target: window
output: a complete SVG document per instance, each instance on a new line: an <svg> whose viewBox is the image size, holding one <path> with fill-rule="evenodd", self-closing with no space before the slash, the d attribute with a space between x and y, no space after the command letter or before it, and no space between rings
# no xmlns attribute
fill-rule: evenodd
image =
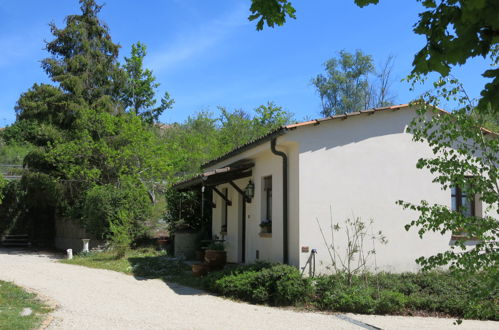
<svg viewBox="0 0 499 330"><path fill-rule="evenodd" d="M451 187L451 210L455 212L460 212L463 216L469 217L480 216L481 211L480 210L480 206L478 210L476 209L475 196L469 196L466 190L458 186L453 186L455 187ZM469 236L466 232L458 230L452 234L451 240L457 240L474 241L475 239Z"/></svg>
<svg viewBox="0 0 499 330"><path fill-rule="evenodd" d="M221 212L222 210L222 214L221 231L223 233L227 233L227 226L228 220L227 222L228 214L228 204L226 200L228 199L228 189L226 188L225 187L222 191L222 193L225 197L225 201L223 198L222 200L222 204L223 206Z"/></svg>
<svg viewBox="0 0 499 330"><path fill-rule="evenodd" d="M265 216L266 220L271 221L272 221L272 178L273 177L269 176L264 178L264 186L265 206Z"/></svg>
<svg viewBox="0 0 499 330"><path fill-rule="evenodd" d="M474 196L468 196L465 190L464 190L458 186L451 187L451 210L459 212L466 216L475 216L475 200Z"/></svg>

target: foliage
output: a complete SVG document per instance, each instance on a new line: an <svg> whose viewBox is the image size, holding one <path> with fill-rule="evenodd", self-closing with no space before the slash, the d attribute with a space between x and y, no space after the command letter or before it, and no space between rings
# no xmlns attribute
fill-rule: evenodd
<svg viewBox="0 0 499 330"><path fill-rule="evenodd" d="M144 187L134 185L130 183L125 182L119 187L112 185L97 185L86 191L86 195L83 202L82 213L82 222L85 228L95 237L102 240L114 232L119 232L117 226L122 222L124 226L121 233L126 233L129 240L140 236L145 230L143 223L148 217L151 211L151 204L147 198ZM134 220L131 224L132 219Z"/></svg>
<svg viewBox="0 0 499 330"><path fill-rule="evenodd" d="M371 290L360 287L348 287L343 290L339 292L336 292L336 296L332 296L330 299L330 309L343 312L350 312L366 314L371 314L375 311L376 305L376 301L373 299Z"/></svg>
<svg viewBox="0 0 499 330"><path fill-rule="evenodd" d="M13 144L13 145L26 143L29 139L26 134L33 130L36 125L34 122L28 121L17 121L12 124L3 128L0 132L0 137L3 144L8 145Z"/></svg>
<svg viewBox="0 0 499 330"><path fill-rule="evenodd" d="M42 60L42 67L51 79L58 84L58 87L52 87L55 97L59 96L61 99L80 106L84 105L101 109L110 113L116 113L117 109L115 103L124 84L123 73L117 62L119 46L113 42L110 36L108 27L99 20L98 15L102 7L96 4L94 0L80 0L82 15L68 15L65 20L66 26L60 30L54 23L50 24L51 32L56 38L46 43L46 49L53 56ZM61 119L69 119L75 115L66 108ZM71 110L78 112L81 108L75 107L71 109L71 105L60 104L64 108L68 106ZM53 113L58 109L49 105L46 109ZM45 103L46 96L40 100Z"/></svg>
<svg viewBox="0 0 499 330"><path fill-rule="evenodd" d="M169 109L173 106L174 100L170 96L168 92L165 93L160 102L160 106L156 106L155 90L161 85L155 81L156 79L153 75L152 71L143 68L143 60L146 55L146 47L142 42L138 42L132 45L131 56L130 58L125 57L125 62L124 67L127 79L123 94L123 102L125 107L134 113L142 117L146 122L151 123L156 122L164 110Z"/></svg>
<svg viewBox="0 0 499 330"><path fill-rule="evenodd" d="M29 144L23 143L16 143L6 144L0 142L0 164L17 165L23 165L23 161L25 157L29 152L33 150L33 146ZM11 171L14 169L4 169Z"/></svg>
<svg viewBox="0 0 499 330"><path fill-rule="evenodd" d="M24 192L22 189L20 181L9 181L1 190L2 199L2 203L0 205L0 236L10 232L14 227L18 221L23 218L25 210L23 202Z"/></svg>
<svg viewBox="0 0 499 330"><path fill-rule="evenodd" d="M412 315L421 313L483 319L499 320L497 310L498 292L490 292L489 296L480 301L476 301L476 287L486 279L486 274L480 273L464 278L448 272L428 272L393 274L389 273L367 274L352 277L352 285L348 285L346 274L340 273L308 279L302 278L297 269L290 266L269 263L260 261L252 264L226 266L224 270L212 272L203 278L186 276L185 272L191 268L176 260L167 258L164 253L148 249L126 250L126 258L116 259L113 252L91 253L87 256L77 256L71 260L61 260L65 263L82 265L90 267L109 269L146 278L159 278L185 285L203 289L229 297L256 303L262 303L276 305L299 305L306 303L308 308L347 312L382 313Z"/></svg>
<svg viewBox="0 0 499 330"><path fill-rule="evenodd" d="M438 2L433 0L419 0L425 9L419 16L419 20L414 26L414 32L426 38L426 44L414 57L412 74L421 74L425 75L430 72L439 72L444 78L449 75L453 66L465 64L468 59L480 56L484 58L491 57L492 62L497 64L499 45L498 33L499 29L499 22L496 14L499 9L498 1L490 0L443 0ZM491 82L487 83L481 93L482 97L479 102L480 109L484 112L488 109L496 113L499 106L499 68L490 68L481 75L487 78L492 78ZM356 4L362 7L371 4L377 4L380 0L355 0Z"/></svg>
<svg viewBox="0 0 499 330"><path fill-rule="evenodd" d="M293 114L287 111L273 102L267 102L267 105L261 105L255 109L255 115L252 120L254 129L257 132L254 134L254 138L267 134L269 132L293 122Z"/></svg>
<svg viewBox="0 0 499 330"><path fill-rule="evenodd" d="M393 57L389 57L387 61L378 74L376 73L372 57L359 50L352 54L342 50L339 54L338 58L332 58L324 63L326 74L320 74L312 79L312 83L315 87L321 99L322 111L322 115L327 116L335 115L377 107L386 106L391 104L391 100L389 88L391 84L391 80L390 76L393 63ZM375 75L378 82L371 81L370 76Z"/></svg>
<svg viewBox="0 0 499 330"><path fill-rule="evenodd" d="M426 42L422 49L416 54L413 63L413 74L426 74L430 72L438 72L444 77L448 76L454 66L465 64L468 59L480 56L484 58L490 57L493 63L497 63L499 59L499 21L497 17L499 6L497 0L417 0L424 8L419 15L419 20L414 26L414 32L425 37ZM262 30L265 22L272 27L276 24L281 27L286 21L286 15L295 19L295 9L288 0L251 0L251 14L249 21L260 18L257 24L257 30ZM497 110L499 106L499 68L490 68L481 75L492 80L485 85L481 93L479 104L481 111ZM372 4L378 4L380 0L353 0L360 8Z"/></svg>
<svg viewBox="0 0 499 330"><path fill-rule="evenodd" d="M397 202L405 208L418 211L419 217L408 224L406 230L417 226L420 237L430 232L459 234L461 238L457 239L450 249L427 258L422 257L417 260L426 270L448 264L452 271L470 274L483 270L490 270L492 275L498 275L497 263L499 198L499 188L498 184L499 174L497 166L499 162L499 140L495 134L488 134L480 128L481 113L477 111L472 100L468 99L463 87L455 79L447 81L441 80L435 83L436 94L429 93L424 96L436 106L439 99L458 101L463 107L449 114L440 111L426 104L420 106L419 115L412 123L410 129L416 141L428 143L433 152L433 157L418 159L417 168L427 169L435 175L433 182L440 184L443 189L447 190L455 186L459 187L469 196L475 196L483 204L484 210L482 215L475 215L468 211L469 206L464 205L460 210L453 210L444 205L432 204L424 200L417 204L409 202ZM466 243L473 241L472 246Z"/></svg>
<svg viewBox="0 0 499 330"><path fill-rule="evenodd" d="M198 232L205 228L209 224L209 220L211 207L211 192L205 192L204 201L205 202L204 209L209 211L201 211L202 201L201 191L196 191L192 190L184 192L179 192L172 188L166 190L167 211L164 218L167 224L170 232L180 232L184 231L191 232Z"/></svg>
<svg viewBox="0 0 499 330"><path fill-rule="evenodd" d="M291 3L287 0L252 0L250 10L252 14L247 18L251 21L259 19L256 26L257 30L262 30L265 23L270 27L278 26L282 26L286 21L286 17L296 18L295 14L295 10Z"/></svg>
<svg viewBox="0 0 499 330"><path fill-rule="evenodd" d="M384 290L379 292L379 299L376 306L376 313L383 314L390 314L398 312L402 310L407 302L405 295L399 292L387 290Z"/></svg>
<svg viewBox="0 0 499 330"><path fill-rule="evenodd" d="M112 249L115 251L117 260L124 257L133 240L133 224L131 220L130 216L126 211L120 210L115 218L112 219L109 223L109 229L111 245Z"/></svg>
<svg viewBox="0 0 499 330"><path fill-rule="evenodd" d="M82 221L88 229L100 238L108 236L111 222L115 233L128 232L128 242L141 233L142 224L151 213L148 197L154 202L157 193L171 174L171 169L167 153L155 131L148 122L154 119L159 112L151 108L155 102L151 90L157 87L151 72L142 68L142 60L145 55L145 46L137 43L123 70L117 61L119 46L112 41L107 27L98 17L101 7L92 0L80 0L82 14L68 16L62 29L50 24L54 39L46 43L46 48L52 56L42 60L42 67L54 84L37 84L21 95L16 105L17 121L2 136L10 143L28 143L34 146L24 159L27 169L22 177L25 184L44 192L28 196L29 212L23 214L32 217L38 213L72 217ZM131 230L116 218L125 214L131 223ZM43 203L45 197L58 203ZM116 227L120 223L125 226L120 232ZM128 111L132 106L135 111Z"/></svg>
<svg viewBox="0 0 499 330"><path fill-rule="evenodd" d="M272 131L293 121L293 115L273 102L269 102L256 108L253 115L243 110L238 109L231 111L223 107L219 107L220 114L217 118L212 113L200 112L193 116L189 116L187 120L181 124L176 123L165 127L158 132L168 153L172 165L179 180L198 172L202 164L209 160L216 158L237 147Z"/></svg>
<svg viewBox="0 0 499 330"><path fill-rule="evenodd" d="M224 251L225 248L223 244L222 243L214 242L212 243L206 247L206 250L213 250L220 251Z"/></svg>
<svg viewBox="0 0 499 330"><path fill-rule="evenodd" d="M226 296L244 300L256 303L266 303L274 305L294 305L304 300L312 289L309 279L302 278L298 270L292 266L282 265L273 265L268 268L264 268L259 271L252 270L226 276L216 280L213 286L216 292Z"/></svg>
<svg viewBox="0 0 499 330"><path fill-rule="evenodd" d="M412 314L423 311L427 313L439 313L458 317L488 319L497 319L497 304L498 292L492 293L477 304L475 287L483 281L487 274L481 273L467 277L460 277L448 272L422 272L418 273L410 273L394 274L388 273L368 274L368 276L355 276L350 287L347 283L345 274L341 273L314 278L315 288L315 295L312 302L318 309L351 312L390 314Z"/></svg>
<svg viewBox="0 0 499 330"><path fill-rule="evenodd" d="M20 287L8 282L0 281L0 328L5 330L14 329L18 330L25 329L34 329L39 327L44 319L44 315L50 312L52 309L39 299L38 299L34 293L29 293ZM24 308L29 308L32 310L32 314L26 316L20 315Z"/></svg>

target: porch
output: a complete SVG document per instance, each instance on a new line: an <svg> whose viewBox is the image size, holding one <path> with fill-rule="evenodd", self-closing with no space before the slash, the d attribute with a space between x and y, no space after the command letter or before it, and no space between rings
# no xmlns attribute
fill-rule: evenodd
<svg viewBox="0 0 499 330"><path fill-rule="evenodd" d="M208 195L213 196L211 203L211 209L207 210L203 207L201 213L210 212L212 216L210 225L212 234L211 239L215 241L223 241L227 256L227 263L246 263L247 244L246 240L247 236L246 228L247 208L247 204L251 202L254 195L254 184L252 180L252 169L255 163L247 161L242 161L237 163L221 168L206 172L187 180L177 183L174 187L178 192L193 190L201 191L201 196L202 200L201 205L205 205L204 198ZM213 194L206 194L210 189Z"/></svg>

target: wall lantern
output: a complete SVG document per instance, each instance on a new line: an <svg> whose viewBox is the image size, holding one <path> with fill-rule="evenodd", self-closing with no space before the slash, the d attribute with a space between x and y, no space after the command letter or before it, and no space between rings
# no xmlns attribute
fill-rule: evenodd
<svg viewBox="0 0 499 330"><path fill-rule="evenodd" d="M254 187L255 189L254 183L250 180L246 187L245 188L245 194L246 198L250 201L254 196Z"/></svg>

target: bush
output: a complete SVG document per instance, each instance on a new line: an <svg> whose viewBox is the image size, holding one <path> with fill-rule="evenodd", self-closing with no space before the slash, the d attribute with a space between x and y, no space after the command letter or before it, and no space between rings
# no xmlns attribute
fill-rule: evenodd
<svg viewBox="0 0 499 330"><path fill-rule="evenodd" d="M126 211L120 210L116 218L115 219L111 219L109 225L110 229L110 233L111 247L115 251L117 260L124 257L128 248L129 248L132 242L132 238L133 232L131 219Z"/></svg>
<svg viewBox="0 0 499 330"><path fill-rule="evenodd" d="M258 263L249 267L227 271L230 273L221 276L212 283L211 288L216 292L226 296L248 301L254 303L265 303L273 305L293 305L304 300L310 295L312 288L309 279L302 278L298 270L292 266L282 265L271 265L262 263ZM211 277L212 282L214 277Z"/></svg>
<svg viewBox="0 0 499 330"><path fill-rule="evenodd" d="M123 223L120 214L126 213L128 218L126 231L130 233L132 240L142 235L145 231L144 221L149 217L151 210L151 203L147 196L145 188L139 184L134 184L126 182L122 182L121 186L108 185L96 186L88 190L85 197L82 210L83 224L88 231L98 239L104 239L113 236L110 225L113 221L117 231L116 225Z"/></svg>
<svg viewBox="0 0 499 330"><path fill-rule="evenodd" d="M261 262L252 264L242 265L211 273L204 278L204 287L212 292L254 303L277 305L294 305L306 302L319 309L339 312L393 314L420 312L446 314L450 316L497 320L499 314L497 312L498 292L490 292L487 300L477 300L476 290L491 287L486 281L495 281L494 274L483 273L463 278L448 272L435 272L392 274L387 273L367 274L353 277L350 286L346 274L342 273L307 279L302 278L298 270L291 266Z"/></svg>
<svg viewBox="0 0 499 330"><path fill-rule="evenodd" d="M486 319L498 319L497 304L499 300L497 292L489 292L488 300L476 299L485 295L476 295L478 290L489 287L486 283L487 279L493 280L494 276L486 273L475 274L471 276L464 277L448 272L422 272L415 273L392 274L388 273L368 274L353 277L351 286L347 286L347 280L344 274L338 274L318 277L314 279L315 294L313 303L318 309L351 312L371 313L373 300L376 313L394 313L422 311L432 313L441 313L458 317Z"/></svg>
<svg viewBox="0 0 499 330"><path fill-rule="evenodd" d="M393 291L384 290L379 293L379 297L376 306L376 312L382 314L386 314L397 313L401 311L405 306L407 300L406 296L402 293Z"/></svg>
<svg viewBox="0 0 499 330"><path fill-rule="evenodd" d="M333 310L344 312L350 312L357 313L370 314L374 313L376 306L376 302L372 296L372 290L368 288L365 288L357 286L348 288L340 292L336 292L330 297L332 298L330 303Z"/></svg>

